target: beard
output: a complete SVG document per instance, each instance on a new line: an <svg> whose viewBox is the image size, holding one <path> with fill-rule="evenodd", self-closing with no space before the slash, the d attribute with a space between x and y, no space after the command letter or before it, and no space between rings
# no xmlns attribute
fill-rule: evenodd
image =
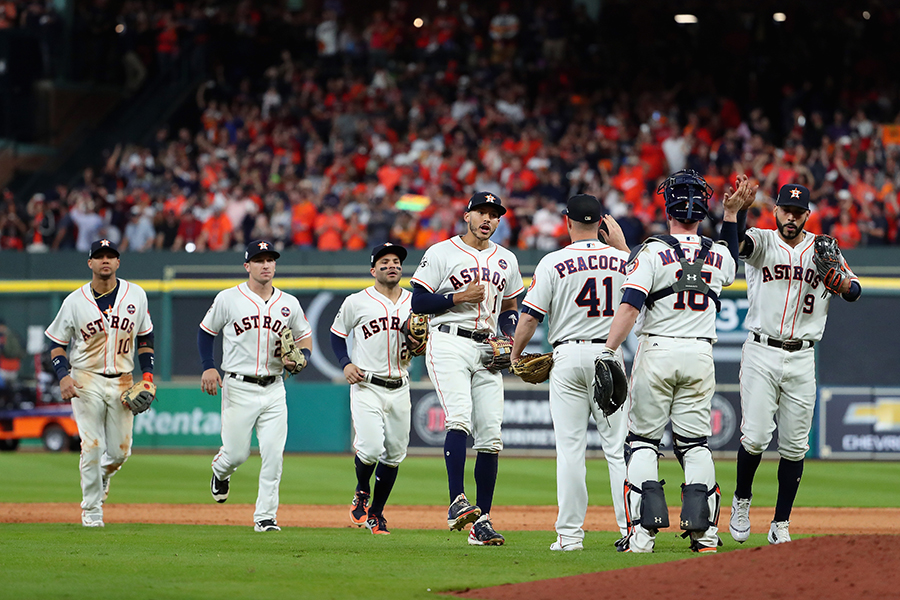
<svg viewBox="0 0 900 600"><path fill-rule="evenodd" d="M798 237L802 232L804 223L799 223L795 222L790 225L794 226L793 231L788 230L787 227L788 223L784 223L776 218L777 229L784 239L789 240Z"/></svg>

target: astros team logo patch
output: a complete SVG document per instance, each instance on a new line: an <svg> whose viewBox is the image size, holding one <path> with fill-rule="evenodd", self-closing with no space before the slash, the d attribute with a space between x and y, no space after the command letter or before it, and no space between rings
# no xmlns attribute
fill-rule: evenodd
<svg viewBox="0 0 900 600"><path fill-rule="evenodd" d="M283 316L284 317L288 317L291 313L290 309L287 307L282 307L281 312L281 313Z"/></svg>
<svg viewBox="0 0 900 600"><path fill-rule="evenodd" d="M126 309L129 314L133 314L136 312L136 308L133 304L129 304Z"/></svg>
<svg viewBox="0 0 900 600"><path fill-rule="evenodd" d="M508 263L503 259L498 260L498 264L501 269L505 269L508 267Z"/></svg>
<svg viewBox="0 0 900 600"><path fill-rule="evenodd" d="M529 292L534 288L536 280L536 276L533 276L532 280L528 289Z"/></svg>
<svg viewBox="0 0 900 600"><path fill-rule="evenodd" d="M626 266L626 275L630 275L636 268L639 262L637 258L635 257L632 261L628 262Z"/></svg>

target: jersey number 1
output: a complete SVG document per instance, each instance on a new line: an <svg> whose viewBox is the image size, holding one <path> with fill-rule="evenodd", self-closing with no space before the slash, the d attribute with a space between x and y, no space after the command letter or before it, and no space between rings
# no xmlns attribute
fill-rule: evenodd
<svg viewBox="0 0 900 600"><path fill-rule="evenodd" d="M576 305L583 307L588 307L587 317L614 316L615 312L613 305L613 282L611 277L602 279L601 284L605 289L605 309L601 312L598 308L601 302L597 292L597 283L596 278L589 278L585 283L575 300Z"/></svg>

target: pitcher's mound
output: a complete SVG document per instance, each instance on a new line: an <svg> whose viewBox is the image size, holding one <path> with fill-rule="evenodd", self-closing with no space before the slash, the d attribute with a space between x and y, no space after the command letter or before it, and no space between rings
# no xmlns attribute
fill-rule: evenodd
<svg viewBox="0 0 900 600"><path fill-rule="evenodd" d="M846 600L852 598L893 598L897 595L896 573L900 572L900 536L880 535L856 536L841 535L799 539L783 545L760 547L692 558L663 564L642 566L612 571L471 590L454 594L459 597L492 600L560 600L643 598L714 598L718 600Z"/></svg>

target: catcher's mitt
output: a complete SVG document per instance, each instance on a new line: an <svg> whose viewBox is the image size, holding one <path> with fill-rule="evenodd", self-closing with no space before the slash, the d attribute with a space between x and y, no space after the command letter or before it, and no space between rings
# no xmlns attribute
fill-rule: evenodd
<svg viewBox="0 0 900 600"><path fill-rule="evenodd" d="M510 367L511 372L521 378L524 382L535 384L541 383L548 380L553 364L553 358L552 353L531 353L522 355L519 360Z"/></svg>
<svg viewBox="0 0 900 600"><path fill-rule="evenodd" d="M843 258L836 239L828 235L817 235L814 242L814 248L813 261L825 288L822 297L826 297L828 293L839 294L842 286L848 275L844 268Z"/></svg>
<svg viewBox="0 0 900 600"><path fill-rule="evenodd" d="M429 328L429 323L426 315L411 313L401 326L400 331L406 338L406 345L410 355L415 356L420 356L425 354L427 343Z"/></svg>
<svg viewBox="0 0 900 600"><path fill-rule="evenodd" d="M122 394L121 399L122 404L131 410L134 416L149 409L152 402L154 401L156 392L156 385L152 382L143 380L136 383Z"/></svg>
<svg viewBox="0 0 900 600"><path fill-rule="evenodd" d="M288 369L285 364L286 369L291 374L297 374L305 368L307 362L301 350L296 346L291 329L288 327L284 327L280 335L281 353L281 359L283 364L287 361L296 363L293 369Z"/></svg>
<svg viewBox="0 0 900 600"><path fill-rule="evenodd" d="M509 369L511 362L511 353L513 342L512 338L503 336L501 337L491 337L484 341L489 347L482 358L482 363L485 368L492 372L498 372L504 369Z"/></svg>
<svg viewBox="0 0 900 600"><path fill-rule="evenodd" d="M623 368L614 354L610 353L605 353L595 358L595 372L593 384L593 399L606 418L617 411L625 402L627 395L628 387L627 378Z"/></svg>

